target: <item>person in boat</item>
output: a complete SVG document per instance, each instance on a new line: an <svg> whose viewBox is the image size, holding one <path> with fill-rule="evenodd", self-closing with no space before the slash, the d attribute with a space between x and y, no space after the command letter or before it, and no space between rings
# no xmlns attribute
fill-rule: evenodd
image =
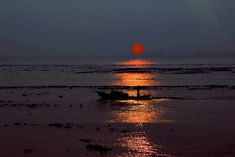
<svg viewBox="0 0 235 157"><path fill-rule="evenodd" d="M137 90L137 96L129 96L129 94L121 91L116 91L112 89L110 93L101 92L97 91L97 92L100 96L101 97L104 99L117 100L135 99L138 100L149 100L151 95L142 95L141 97L140 91L140 87L136 87L135 89Z"/></svg>
<svg viewBox="0 0 235 157"><path fill-rule="evenodd" d="M121 91L116 91L112 89L110 93L111 96L122 97L129 97L129 94L127 93L125 93Z"/></svg>
<svg viewBox="0 0 235 157"><path fill-rule="evenodd" d="M140 97L140 89L141 88L137 87L137 97Z"/></svg>

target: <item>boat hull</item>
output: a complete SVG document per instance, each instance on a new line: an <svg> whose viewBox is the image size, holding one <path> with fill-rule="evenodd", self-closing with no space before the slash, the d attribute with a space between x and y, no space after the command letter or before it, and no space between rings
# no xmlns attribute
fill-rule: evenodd
<svg viewBox="0 0 235 157"><path fill-rule="evenodd" d="M102 92L97 91L97 94L102 98L100 99L109 100L149 100L151 99L151 95L146 95L136 97L138 96L129 96L128 94L122 95L120 95L116 94L118 95L108 93Z"/></svg>

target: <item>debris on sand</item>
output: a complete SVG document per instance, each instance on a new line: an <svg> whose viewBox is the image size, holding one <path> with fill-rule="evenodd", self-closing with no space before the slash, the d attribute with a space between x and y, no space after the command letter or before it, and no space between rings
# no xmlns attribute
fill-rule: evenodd
<svg viewBox="0 0 235 157"><path fill-rule="evenodd" d="M35 104L27 104L26 106L30 108L36 108L38 106Z"/></svg>
<svg viewBox="0 0 235 157"><path fill-rule="evenodd" d="M41 125L39 124L31 124L32 127L39 126Z"/></svg>
<svg viewBox="0 0 235 157"><path fill-rule="evenodd" d="M50 123L49 126L51 127L55 127L59 128L63 127L63 124L61 123Z"/></svg>
<svg viewBox="0 0 235 157"><path fill-rule="evenodd" d="M81 142L91 142L91 140L89 139L80 139Z"/></svg>
<svg viewBox="0 0 235 157"><path fill-rule="evenodd" d="M98 132L100 132L100 128L97 127L96 130Z"/></svg>
<svg viewBox="0 0 235 157"><path fill-rule="evenodd" d="M24 149L24 153L33 153L33 149Z"/></svg>
<svg viewBox="0 0 235 157"><path fill-rule="evenodd" d="M78 124L76 124L77 127L81 129L82 127Z"/></svg>
<svg viewBox="0 0 235 157"><path fill-rule="evenodd" d="M16 126L20 126L22 124L20 123L15 122L14 125Z"/></svg>
<svg viewBox="0 0 235 157"><path fill-rule="evenodd" d="M90 144L86 146L87 149L93 151L97 151L101 153L102 154L104 154L108 152L106 151L111 151L111 149L101 145L94 144Z"/></svg>
<svg viewBox="0 0 235 157"><path fill-rule="evenodd" d="M114 131L114 128L112 128L108 129L112 132Z"/></svg>
<svg viewBox="0 0 235 157"><path fill-rule="evenodd" d="M74 126L73 125L73 123L71 123L67 122L66 125Z"/></svg>
<svg viewBox="0 0 235 157"><path fill-rule="evenodd" d="M124 133L128 133L129 131L130 130L125 130L125 129L120 132Z"/></svg>

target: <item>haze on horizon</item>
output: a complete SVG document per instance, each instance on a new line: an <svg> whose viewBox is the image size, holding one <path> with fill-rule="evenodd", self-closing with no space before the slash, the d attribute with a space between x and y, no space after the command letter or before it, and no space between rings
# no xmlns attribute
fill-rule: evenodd
<svg viewBox="0 0 235 157"><path fill-rule="evenodd" d="M62 0L43 0L39 1L25 0L21 1L17 0L4 0L0 2L0 57L68 57L91 56L126 56L130 55L130 47L133 42L141 42L144 46L144 52L146 56L152 56L162 54L169 56L203 56L224 55L235 56L235 0L179 0L175 1L169 0L150 0L146 1L140 0L127 0L123 1L105 0L94 1L90 0L72 0L68 1Z"/></svg>

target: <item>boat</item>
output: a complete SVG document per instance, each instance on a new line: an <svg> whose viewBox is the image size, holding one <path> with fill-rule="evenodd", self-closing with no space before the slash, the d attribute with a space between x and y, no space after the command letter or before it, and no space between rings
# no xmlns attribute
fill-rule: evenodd
<svg viewBox="0 0 235 157"><path fill-rule="evenodd" d="M139 90L137 90L137 96L129 96L129 94L124 92L118 91L112 91L109 93L98 91L97 90L97 94L102 98L100 99L109 100L149 100L151 99L151 95L141 95L139 94Z"/></svg>

